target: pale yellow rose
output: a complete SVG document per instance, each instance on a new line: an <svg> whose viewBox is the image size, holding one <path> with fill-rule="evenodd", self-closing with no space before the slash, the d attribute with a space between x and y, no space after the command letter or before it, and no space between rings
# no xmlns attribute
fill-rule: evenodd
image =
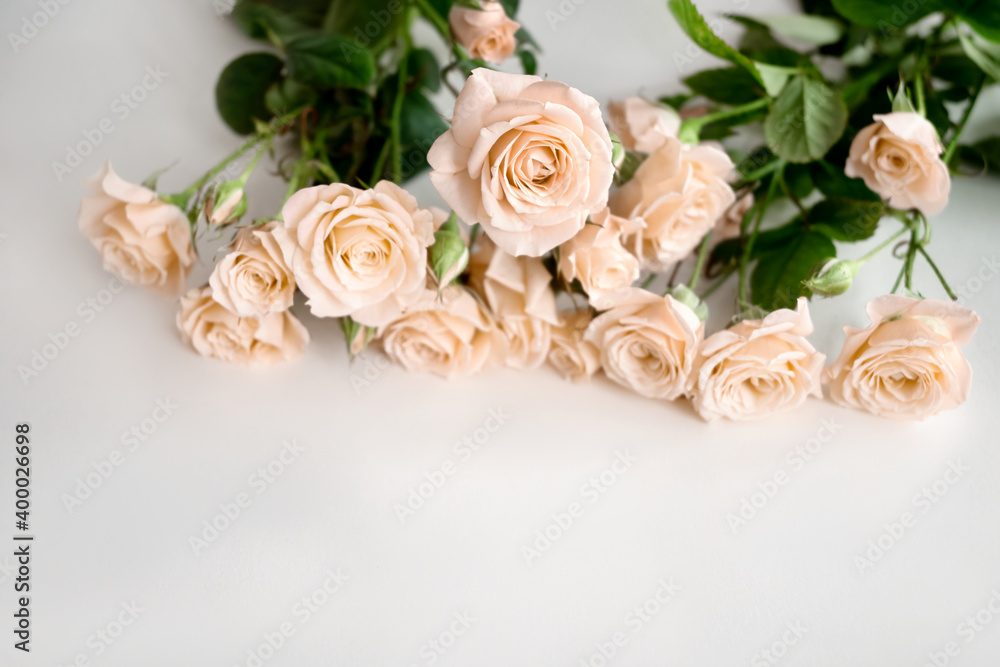
<svg viewBox="0 0 1000 667"><path fill-rule="evenodd" d="M623 100L613 101L608 104L609 123L611 132L618 136L626 150L651 153L665 143L666 139L677 137L681 121L678 113L671 108L650 102L638 97L631 97Z"/></svg>
<svg viewBox="0 0 1000 667"><path fill-rule="evenodd" d="M560 323L556 307L555 295L551 285L551 276L538 257L515 257L498 248L487 237L480 240L470 262L470 286L480 294L497 318L500 329L507 335L510 344L506 364L517 369L535 368L544 362L549 350L552 327Z"/></svg>
<svg viewBox="0 0 1000 667"><path fill-rule="evenodd" d="M821 397L821 375L826 356L816 351L806 338L813 330L806 298L799 298L796 310L779 309L758 320L743 320L730 328L713 334L703 342L689 380L689 391L695 410L709 422L722 417L734 420L753 420L789 410L802 404L808 396Z"/></svg>
<svg viewBox="0 0 1000 667"><path fill-rule="evenodd" d="M585 340L584 334L593 317L593 312L589 309L559 314L564 324L558 327L553 327L551 333L551 345L548 357L548 363L555 368L562 377L573 382L587 382L600 368L600 351L592 342Z"/></svg>
<svg viewBox="0 0 1000 667"><path fill-rule="evenodd" d="M312 313L318 317L339 317L348 315L361 324L378 327L395 318L423 295L427 270L427 249L434 241L435 220L445 216L441 210L420 208L414 197L393 182L382 181L365 191L340 183L311 187L298 191L285 203L282 212L285 228L296 244L292 267L298 287L307 297Z"/></svg>
<svg viewBox="0 0 1000 667"><path fill-rule="evenodd" d="M621 244L622 230L639 228L639 221L631 221L612 215L608 209L602 209L579 233L559 247L558 271L568 283L578 279L594 308L603 309L611 302L616 294L629 289L640 276L639 261Z"/></svg>
<svg viewBox="0 0 1000 667"><path fill-rule="evenodd" d="M406 314L382 328L378 334L387 356L408 370L431 372L446 378L464 377L502 365L507 354L508 344L506 337L491 314L470 291L453 284L445 288L439 296L436 289L426 289L418 302L409 308Z"/></svg>
<svg viewBox="0 0 1000 667"><path fill-rule="evenodd" d="M704 334L704 325L692 309L668 295L662 297L642 289L634 288L626 293L619 294L613 307L593 320L586 330L585 339L600 349L602 366L607 375L616 382L648 397L672 400L683 394L700 343Z"/></svg>
<svg viewBox="0 0 1000 667"><path fill-rule="evenodd" d="M496 64L500 64L514 53L517 43L515 35L520 27L519 23L508 17L501 3L493 1L483 1L480 9L469 8L456 5L449 12L449 24L453 36L460 45L465 48L471 58L477 58Z"/></svg>
<svg viewBox="0 0 1000 667"><path fill-rule="evenodd" d="M876 122L861 130L852 142L845 168L846 176L862 178L868 187L897 209L917 209L928 216L938 214L947 204L951 186L949 170L940 157L944 149L932 124L919 114L910 112L894 112L888 114L872 116Z"/></svg>
<svg viewBox="0 0 1000 667"><path fill-rule="evenodd" d="M466 223L480 223L484 231L502 250L514 255L540 256L576 234L583 227L588 216L605 208L614 172L611 160L611 141L596 100L567 85L530 76L476 69L466 82L455 104L451 128L435 141L427 156L433 170L430 177L439 194Z"/></svg>
<svg viewBox="0 0 1000 667"><path fill-rule="evenodd" d="M847 337L840 355L823 375L829 384L830 398L838 404L863 409L876 415L896 419L921 419L961 405L967 398L971 389L972 369L959 348L969 342L981 321L977 314L954 303L931 299L923 300L886 294L871 301L866 310L872 324L864 329L845 327Z"/></svg>
<svg viewBox="0 0 1000 667"><path fill-rule="evenodd" d="M734 165L724 151L712 144L688 146L676 139L668 138L665 143L653 152L638 168L633 178L615 193L611 200L611 212L621 217L641 220L643 224L639 231L627 237L625 243L649 271L658 272L687 257L735 201L735 195L727 180Z"/></svg>
<svg viewBox="0 0 1000 667"><path fill-rule="evenodd" d="M258 317L241 317L228 310L212 298L212 287L207 286L193 289L182 297L177 319L177 325L185 342L201 355L241 364L266 365L293 360L301 356L309 337L307 330L290 312L276 312Z"/></svg>
<svg viewBox="0 0 1000 667"><path fill-rule="evenodd" d="M172 297L183 291L187 277L196 257L191 240L190 224L184 212L176 206L163 202L150 188L125 182L114 171L107 161L99 172L85 183L94 193L82 197L78 218L79 230L99 251L105 269L127 282L151 288Z"/></svg>
<svg viewBox="0 0 1000 667"><path fill-rule="evenodd" d="M285 230L272 222L262 226L244 228L237 233L231 252L225 256L215 268L209 280L215 300L232 312L241 316L255 316L284 311L291 307L296 288L293 272L290 267L296 246Z"/></svg>

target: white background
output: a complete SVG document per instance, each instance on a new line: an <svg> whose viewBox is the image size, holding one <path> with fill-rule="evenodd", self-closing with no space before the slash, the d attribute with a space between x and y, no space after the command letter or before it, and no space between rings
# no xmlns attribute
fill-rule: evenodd
<svg viewBox="0 0 1000 667"><path fill-rule="evenodd" d="M202 359L183 346L174 328L176 303L130 287L92 316L81 303L110 295L97 255L75 228L81 181L110 157L121 176L139 182L155 169L179 162L160 182L164 191L179 190L239 143L213 110L217 73L236 55L258 49L203 1L75 0L17 51L0 45L0 194L0 491L0 540L12 545L14 424L30 422L33 442L33 652L29 657L12 650L12 547L0 546L0 665L121 665L246 665L268 634L288 622L295 632L265 665L430 665L429 640L448 640L455 613L474 619L434 665L600 665L599 647L621 632L626 640L607 665L766 665L762 651L776 644L782 666L922 666L951 640L960 651L948 664L985 667L1000 663L1000 616L970 634L959 625L985 607L1000 588L1000 452L995 428L1000 284L996 277L998 180L958 180L947 211L935 219L934 256L985 321L966 351L977 376L967 405L923 423L895 424L814 399L794 414L756 424L703 424L686 404L645 400L601 379L582 387L564 382L548 367L528 374L503 371L453 383L384 366L373 353L349 367L337 324L302 316L314 338L303 361L257 372ZM601 99L676 91L680 77L715 63L705 54L680 70L674 56L688 46L660 0L525 0L521 18L544 45L541 72ZM830 356L839 351L843 324L865 325L864 302L888 289L899 265L885 256L867 267L848 296L814 304L815 344ZM116 127L61 183L51 167L105 117ZM242 492L253 502L197 555L188 541ZM456 472L404 523L393 508L450 460ZM23 381L17 370L71 322L81 329L37 377ZM575 501L584 512L530 564L522 549ZM113 114L114 99L141 84L147 65L169 74L124 120ZM123 433L153 415L159 398L178 407L135 452L122 445ZM64 500L117 449L125 460L72 512ZM452 447L484 425L491 409L510 415L479 451L466 461ZM293 440L304 449L261 494L252 476ZM349 579L304 622L295 605L321 588L331 568ZM276 178L254 178L252 214L272 213L284 188ZM583 487L611 465L619 451L636 460L602 495ZM0 9L2 32L19 31L37 2L17 0ZM709 12L781 13L791 4L700 2ZM629 614L656 594L663 580L681 589L639 624ZM97 639L131 602L143 609L109 646ZM973 133L995 130L1000 113L995 94L975 114ZM964 469L932 504L917 497L958 463ZM761 508L735 531L730 519L754 493ZM798 464L794 450L821 436L828 440L811 459ZM887 551L868 568L857 564L880 538ZM898 539L882 534L907 511L914 517ZM423 204L440 202L424 178L413 189ZM928 295L943 296L923 265L917 283ZM720 318L731 304L731 292L712 301ZM211 265L209 252L191 283L205 280ZM787 483L759 493L781 471ZM789 623L806 629L799 639L785 632Z"/></svg>

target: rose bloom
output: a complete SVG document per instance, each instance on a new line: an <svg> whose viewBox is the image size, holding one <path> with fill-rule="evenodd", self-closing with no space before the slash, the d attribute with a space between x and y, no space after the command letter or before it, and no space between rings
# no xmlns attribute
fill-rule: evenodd
<svg viewBox="0 0 1000 667"><path fill-rule="evenodd" d="M886 294L871 301L866 309L872 324L864 329L845 327L847 337L840 355L824 374L829 386L831 399L838 404L863 409L876 415L896 419L921 419L958 406L966 400L971 389L972 369L959 348L970 341L981 320L974 312L951 302L930 299L922 300Z"/></svg>
<svg viewBox="0 0 1000 667"><path fill-rule="evenodd" d="M340 183L312 187L297 191L285 204L282 211L285 228L296 244L292 267L298 287L307 297L312 313L319 317L338 317L348 315L361 324L378 327L393 319L423 295L427 269L427 249L434 241L435 220L446 216L441 210L419 208L414 197L393 182L381 181L373 189L363 190Z"/></svg>
<svg viewBox="0 0 1000 667"><path fill-rule="evenodd" d="M688 256L736 199L727 179L734 165L725 152L713 145L685 146L677 139L667 139L666 143L655 151L640 165L632 179L616 192L611 201L611 209L614 214L629 219L640 218L644 226L626 239L626 244L649 271L659 272Z"/></svg>
<svg viewBox="0 0 1000 667"><path fill-rule="evenodd" d="M213 298L230 311L241 316L253 316L285 311L292 305L296 287L293 272L289 267L296 247L285 230L272 222L262 226L241 229L237 234L232 249L215 268L209 280L213 293Z"/></svg>
<svg viewBox="0 0 1000 667"><path fill-rule="evenodd" d="M481 10L454 5L450 11L449 20L451 32L457 42L465 48L471 58L477 58L496 64L500 64L514 53L516 45L516 34L521 25L509 18L501 4L494 1L483 1L481 5Z"/></svg>
<svg viewBox="0 0 1000 667"><path fill-rule="evenodd" d="M418 302L409 308L406 314L382 328L378 333L384 350L388 356L407 370L432 372L448 379L467 376L502 365L508 350L507 339L492 316L473 294L461 287L453 285L444 289L439 296L437 290L426 289Z"/></svg>
<svg viewBox="0 0 1000 667"><path fill-rule="evenodd" d="M754 204L754 197L752 192L748 192L738 199L726 211L723 216L719 219L713 232L713 240L720 242L740 236L742 221L744 216Z"/></svg>
<svg viewBox="0 0 1000 667"><path fill-rule="evenodd" d="M300 357L309 338L306 328L289 312L272 313L258 317L241 317L231 312L212 298L212 287L206 286L191 290L181 298L181 305L177 317L177 325L185 342L201 355L240 364L267 365L293 360Z"/></svg>
<svg viewBox="0 0 1000 667"><path fill-rule="evenodd" d="M591 304L599 309L606 307L616 293L629 289L633 282L639 278L640 272L638 260L621 244L622 229L638 229L637 221L629 221L610 214L609 209L603 209L574 237L560 246L558 268L560 274L569 282L578 279Z"/></svg>
<svg viewBox="0 0 1000 667"><path fill-rule="evenodd" d="M662 297L642 289L635 288L617 296L613 307L593 320L585 332L585 339L600 349L601 362L606 374L614 381L644 396L672 400L684 393L687 380L704 333L704 325L692 309L668 295Z"/></svg>
<svg viewBox="0 0 1000 667"><path fill-rule="evenodd" d="M816 351L806 338L813 330L806 298L799 298L796 310L779 309L758 320L743 320L727 330L720 331L707 338L702 345L689 380L689 392L695 409L707 422L723 417L735 420L753 420L792 409L802 404L809 395L822 397L820 384L825 355Z"/></svg>
<svg viewBox="0 0 1000 667"><path fill-rule="evenodd" d="M432 182L443 198L466 223L480 223L488 236L503 250L514 255L540 256L576 234L583 227L588 216L605 207L614 172L611 159L611 141L596 100L565 84L536 77L476 69L466 82L455 104L451 128L435 141L428 154Z"/></svg>
<svg viewBox="0 0 1000 667"><path fill-rule="evenodd" d="M127 282L152 288L166 295L173 296L183 291L187 277L196 257L192 244L189 220L181 209L163 201L149 188L124 181L113 170L109 161L86 184L94 193L82 197L78 218L79 229L101 254L104 268Z"/></svg>
<svg viewBox="0 0 1000 667"><path fill-rule="evenodd" d="M677 138L681 120L677 112L670 108L662 105L651 103L639 97L631 97L623 100L608 103L609 123L611 130L621 141L624 149L646 153L651 153L665 143L667 138Z"/></svg>
<svg viewBox="0 0 1000 667"><path fill-rule="evenodd" d="M551 344L547 362L564 378L577 383L588 381L600 368L600 350L591 342L584 339L586 329L592 320L593 312L589 309L560 314L564 324L551 329Z"/></svg>
<svg viewBox="0 0 1000 667"><path fill-rule="evenodd" d="M538 257L515 257L498 248L487 238L478 243L470 262L470 286L481 295L498 320L499 327L508 336L509 348L506 365L519 369L536 368L544 362L549 351L552 326L557 326L560 322L556 307L555 295L551 285L551 276Z"/></svg>
<svg viewBox="0 0 1000 667"><path fill-rule="evenodd" d="M876 122L861 130L852 142L845 166L845 174L850 177L861 177L868 187L897 209L917 209L927 216L938 214L946 206L951 186L949 171L940 156L944 149L932 124L915 112L894 112L888 114L872 116Z"/></svg>

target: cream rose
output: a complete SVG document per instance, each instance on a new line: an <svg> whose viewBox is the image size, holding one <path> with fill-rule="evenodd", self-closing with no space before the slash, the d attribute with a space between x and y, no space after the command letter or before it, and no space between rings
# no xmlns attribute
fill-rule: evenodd
<svg viewBox="0 0 1000 667"><path fill-rule="evenodd" d="M293 360L301 356L305 345L309 340L309 335L305 327L289 312L272 313L259 317L241 317L228 310L212 298L212 287L205 286L193 289L183 296L177 318L177 325L185 342L201 355L241 364L266 365Z"/></svg>
<svg viewBox="0 0 1000 667"><path fill-rule="evenodd" d="M453 285L444 289L439 296L437 290L425 290L418 302L409 308L407 314L385 326L378 333L384 350L388 356L407 370L431 372L446 378L463 377L500 366L506 357L508 346L507 339L492 316L472 294L464 288Z"/></svg>
<svg viewBox="0 0 1000 667"><path fill-rule="evenodd" d="M727 330L720 331L707 338L702 345L689 380L689 392L695 409L707 422L724 417L734 420L753 420L792 409L802 404L809 395L822 397L820 385L825 355L816 351L806 338L813 330L806 298L799 298L796 310L786 309L777 310L758 320L743 320Z"/></svg>
<svg viewBox="0 0 1000 667"><path fill-rule="evenodd" d="M540 256L576 234L589 216L605 207L614 172L611 160L611 141L596 100L564 84L535 77L476 69L466 82L455 104L451 128L435 141L428 154L432 182L443 198L466 223L480 223L488 236L505 252L515 255Z"/></svg>
<svg viewBox="0 0 1000 667"><path fill-rule="evenodd" d="M470 262L470 286L480 294L498 319L499 327L508 337L509 349L506 361L508 366L519 369L535 368L544 362L549 351L552 327L560 324L549 272L538 257L515 257L496 247L494 243L487 238L481 240Z"/></svg>
<svg viewBox="0 0 1000 667"><path fill-rule="evenodd" d="M639 97L632 97L618 101L614 101L608 104L609 123L611 131L620 139L625 149L646 153L651 153L666 142L666 138L677 138L681 120L677 112L668 107L651 103Z"/></svg>
<svg viewBox="0 0 1000 667"><path fill-rule="evenodd" d="M734 165L725 152L711 144L686 146L676 139L669 138L640 165L632 179L616 192L611 201L611 211L622 218L641 219L643 224L639 231L627 237L626 244L649 271L659 272L688 256L736 199L727 179Z"/></svg>
<svg viewBox="0 0 1000 667"><path fill-rule="evenodd" d="M940 156L944 149L932 124L915 112L894 112L888 114L872 116L876 122L861 130L852 142L845 168L846 176L862 178L868 187L897 209L917 209L928 216L938 214L947 204L951 186L949 171Z"/></svg>
<svg viewBox="0 0 1000 667"><path fill-rule="evenodd" d="M110 162L106 162L99 172L86 183L93 193L82 198L78 218L79 229L101 254L104 268L127 282L152 288L172 297L183 291L187 277L196 257L192 244L189 222L181 208L161 201L150 188L125 182L113 171Z"/></svg>
<svg viewBox="0 0 1000 667"><path fill-rule="evenodd" d="M752 192L748 192L741 197L727 209L724 215L719 219L713 232L713 241L720 242L740 236L742 223L744 216L754 204L754 197Z"/></svg>
<svg viewBox="0 0 1000 667"><path fill-rule="evenodd" d="M508 17L501 3L493 1L483 1L480 10L454 5L449 14L450 29L456 41L465 48L471 58L477 58L496 64L500 64L514 53L517 43L515 35L520 27L519 23Z"/></svg>
<svg viewBox="0 0 1000 667"><path fill-rule="evenodd" d="M590 308L578 311L560 314L564 324L558 327L553 327L551 333L551 344L547 362L564 378L577 383L588 381L600 368L600 350L591 342L584 339L586 329L592 320L593 314Z"/></svg>
<svg viewBox="0 0 1000 667"><path fill-rule="evenodd" d="M312 313L319 317L338 317L348 315L361 324L377 327L389 322L423 295L427 269L427 247L433 244L435 220L445 217L443 211L419 208L414 197L390 181L380 181L373 189L363 190L339 183L312 187L298 191L285 204L282 211L285 228L296 244L292 266L297 285L307 297Z"/></svg>
<svg viewBox="0 0 1000 667"><path fill-rule="evenodd" d="M255 316L287 310L292 304L296 287L293 272L289 267L295 250L294 243L283 228L278 227L273 222L263 226L244 228L237 233L232 249L215 268L209 280L213 293L213 298L230 311L240 316Z"/></svg>
<svg viewBox="0 0 1000 667"><path fill-rule="evenodd" d="M622 245L621 238L624 229L639 229L639 221L629 221L610 214L609 209L603 209L574 237L560 246L558 268L560 274L569 282L578 280L594 308L603 309L613 300L614 295L630 288L633 282L639 278L640 272L638 260Z"/></svg>
<svg viewBox="0 0 1000 667"><path fill-rule="evenodd" d="M602 367L612 380L644 396L671 400L683 394L700 343L704 334L704 325L692 309L668 295L661 297L642 289L634 288L628 292L617 296L615 306L592 321L586 330L585 339L600 349Z"/></svg>
<svg viewBox="0 0 1000 667"><path fill-rule="evenodd" d="M838 404L863 409L876 415L896 419L921 419L958 406L967 399L971 387L972 369L959 348L970 341L981 320L974 312L952 303L938 300L922 300L887 294L872 300L866 310L872 324L863 330L845 326L846 340L838 359L823 373L829 385L831 399Z"/></svg>

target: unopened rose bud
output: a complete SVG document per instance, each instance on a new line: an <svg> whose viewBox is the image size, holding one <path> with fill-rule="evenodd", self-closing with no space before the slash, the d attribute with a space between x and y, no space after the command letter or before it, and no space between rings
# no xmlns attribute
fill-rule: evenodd
<svg viewBox="0 0 1000 667"><path fill-rule="evenodd" d="M859 268L861 267L861 263L853 260L841 260L831 259L824 264L813 276L804 283L813 293L822 296L834 296L842 294L850 288Z"/></svg>
<svg viewBox="0 0 1000 667"><path fill-rule="evenodd" d="M469 261L469 250L457 222L457 216L453 213L448 219L434 234L435 241L433 246L429 249L429 264L441 290L460 275L465 269Z"/></svg>
<svg viewBox="0 0 1000 667"><path fill-rule="evenodd" d="M223 225L235 222L244 215L247 209L247 200L245 195L243 183L237 180L223 182L216 190L211 212L209 216L209 223L216 225Z"/></svg>
<svg viewBox="0 0 1000 667"><path fill-rule="evenodd" d="M707 320L708 314L708 307L692 290L685 285L677 285L670 290L669 294L676 300L690 308L698 317L703 322Z"/></svg>

